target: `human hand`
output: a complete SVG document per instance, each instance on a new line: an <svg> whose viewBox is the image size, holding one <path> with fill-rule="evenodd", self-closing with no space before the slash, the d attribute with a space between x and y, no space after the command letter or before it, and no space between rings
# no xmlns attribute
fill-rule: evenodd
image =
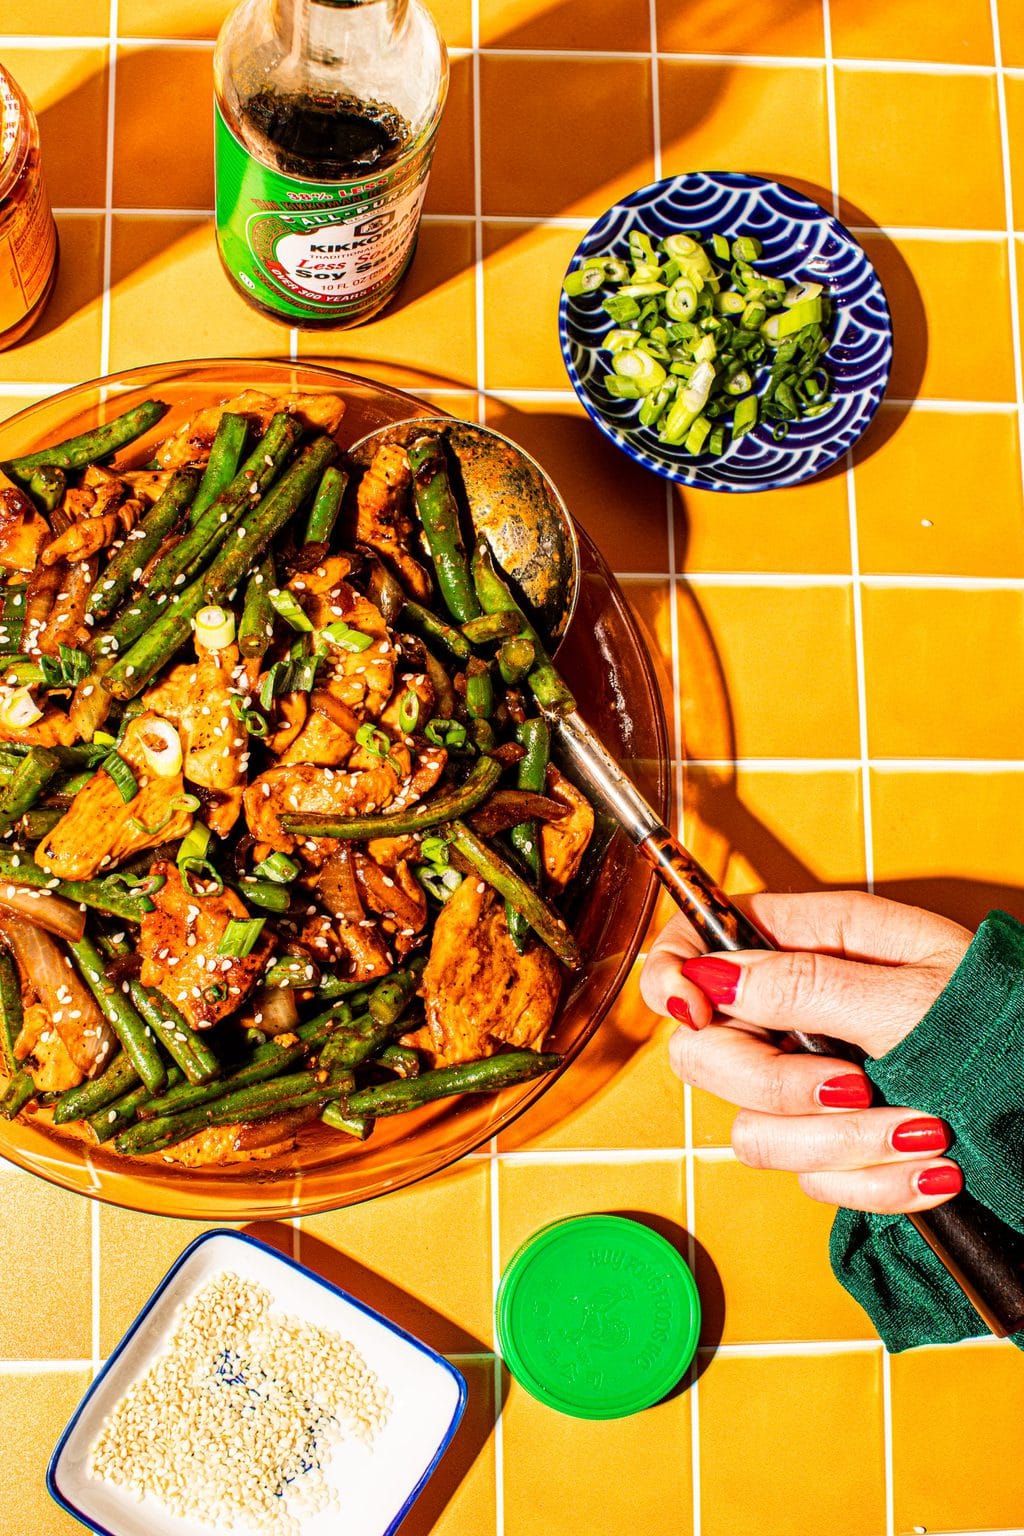
<svg viewBox="0 0 1024 1536"><path fill-rule="evenodd" d="M873 1086L860 1068L840 1059L790 1052L773 1032L794 1030L851 1041L874 1058L892 1049L910 1033L950 979L973 936L954 922L920 909L857 892L798 895L760 894L741 903L755 923L780 948L706 956L684 916L672 917L653 945L641 975L641 992L649 1008L682 1023L669 1043L671 1066L680 1078L741 1106L731 1134L736 1157L749 1166L797 1171L803 1191L819 1201L875 1212L920 1211L943 1203L963 1187L959 1167L942 1156L952 1137L944 1122L905 1107L870 1107Z"/></svg>

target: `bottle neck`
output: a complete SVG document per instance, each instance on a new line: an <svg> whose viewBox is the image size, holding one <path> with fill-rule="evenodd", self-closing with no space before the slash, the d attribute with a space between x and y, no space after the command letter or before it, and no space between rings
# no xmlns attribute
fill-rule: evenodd
<svg viewBox="0 0 1024 1536"><path fill-rule="evenodd" d="M410 0L275 0L274 9L278 32L289 63L298 71L303 61L329 68L358 62L383 48L392 47L405 29Z"/></svg>

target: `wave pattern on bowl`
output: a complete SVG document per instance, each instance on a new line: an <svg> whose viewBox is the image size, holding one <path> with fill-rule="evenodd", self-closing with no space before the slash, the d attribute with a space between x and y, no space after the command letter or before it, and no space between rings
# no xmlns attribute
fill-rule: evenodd
<svg viewBox="0 0 1024 1536"><path fill-rule="evenodd" d="M560 340L569 378L592 420L629 458L668 478L701 488L732 492L779 488L799 483L827 469L855 443L873 417L887 387L892 357L892 326L884 291L863 249L838 221L805 196L781 184L745 174L724 172L683 174L642 188L604 214L587 233L571 259L570 271L596 255L627 257L629 232L642 229L655 242L681 230L708 239L712 233L754 235L764 247L756 266L790 281L819 281L826 287L832 304L831 339L825 363L833 379L833 404L821 416L793 423L783 442L774 442L771 423L763 422L718 457L694 456L659 442L655 431L637 424L639 402L613 399L601 381L610 368L610 354L600 351L600 339L615 324L601 307L602 292L571 300L562 293L559 311Z"/></svg>

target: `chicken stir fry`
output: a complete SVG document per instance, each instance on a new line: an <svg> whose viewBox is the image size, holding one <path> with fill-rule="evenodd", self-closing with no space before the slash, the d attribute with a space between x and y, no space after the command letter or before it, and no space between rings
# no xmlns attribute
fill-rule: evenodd
<svg viewBox="0 0 1024 1536"><path fill-rule="evenodd" d="M577 878L595 823L588 800L551 761L543 713L556 675L484 546L468 559L438 440L382 446L361 476L350 477L335 440L344 405L335 395L272 397L251 389L189 418L134 468L122 451L159 421L165 407L149 400L95 432L4 465L14 487L0 493L0 832L0 1061L7 1076L0 1113L46 1115L122 1155L161 1156L185 1166L274 1155L311 1126L358 1144L378 1119L453 1093L501 1088L553 1070L561 1058L544 1051L567 972L582 960L556 902Z"/></svg>

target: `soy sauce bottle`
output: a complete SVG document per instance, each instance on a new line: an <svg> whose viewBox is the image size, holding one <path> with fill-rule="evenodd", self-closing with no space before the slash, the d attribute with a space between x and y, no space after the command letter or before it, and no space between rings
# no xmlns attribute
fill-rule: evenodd
<svg viewBox="0 0 1024 1536"><path fill-rule="evenodd" d="M223 24L214 56L215 105L216 227L220 259L231 282L255 308L294 327L349 327L373 316L391 299L412 258L433 151L448 84L448 52L423 0L241 0Z"/></svg>

